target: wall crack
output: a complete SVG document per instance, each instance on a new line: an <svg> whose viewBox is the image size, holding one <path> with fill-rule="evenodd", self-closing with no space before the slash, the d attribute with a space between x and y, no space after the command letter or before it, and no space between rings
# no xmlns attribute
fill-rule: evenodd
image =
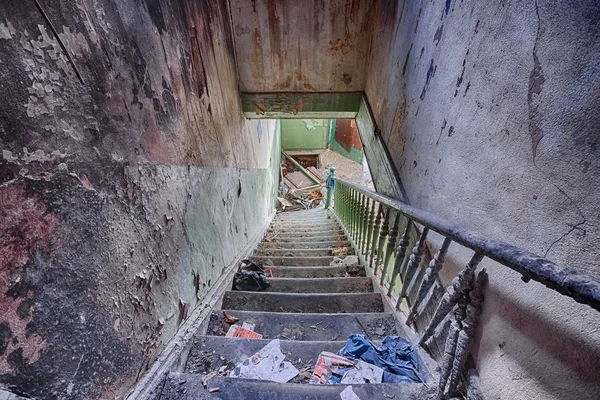
<svg viewBox="0 0 600 400"><path fill-rule="evenodd" d="M537 147L543 136L543 132L540 126L540 117L538 112L538 108L541 102L540 95L545 79L541 64L537 55L541 28L541 22L539 14L538 0L535 0L535 8L538 24L535 40L532 53L534 64L529 77L528 99L527 99L529 115L528 131L531 137L532 145L533 161L535 162Z"/></svg>

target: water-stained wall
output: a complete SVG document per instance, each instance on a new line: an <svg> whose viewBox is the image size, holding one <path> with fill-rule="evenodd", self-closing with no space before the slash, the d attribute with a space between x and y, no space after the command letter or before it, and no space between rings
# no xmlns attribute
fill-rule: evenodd
<svg viewBox="0 0 600 400"><path fill-rule="evenodd" d="M598 152L600 125L600 7L597 1L512 1L438 0L427 2L382 0L379 8L365 90L381 135L388 148L411 204L498 240L502 240L597 277L600 233L598 194L600 190L600 157ZM487 261L490 283L473 354L486 399L549 399L594 398L600 390L600 378L595 372L600 368L600 314L534 282L524 283L517 273ZM443 278L446 285L471 254L452 245ZM434 251L441 240L432 235Z"/></svg>
<svg viewBox="0 0 600 400"><path fill-rule="evenodd" d="M377 2L370 0L279 1L273 0L231 0L232 22L240 81L240 90L246 92L339 92L360 91L364 89L366 70Z"/></svg>
<svg viewBox="0 0 600 400"><path fill-rule="evenodd" d="M0 382L12 390L45 399L119 399L147 367L245 244L259 233L271 211L278 173L278 133L275 121L245 121L241 109L227 1L39 0L0 3L0 210Z"/></svg>

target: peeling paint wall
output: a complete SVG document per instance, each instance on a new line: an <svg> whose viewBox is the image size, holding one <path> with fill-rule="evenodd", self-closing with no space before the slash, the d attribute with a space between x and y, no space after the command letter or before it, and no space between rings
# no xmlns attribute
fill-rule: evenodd
<svg viewBox="0 0 600 400"><path fill-rule="evenodd" d="M232 23L241 90L245 92L332 92L362 91L364 87L368 57L377 2L370 0L281 1L269 0L231 0Z"/></svg>
<svg viewBox="0 0 600 400"><path fill-rule="evenodd" d="M487 2L448 0L425 2L382 0L379 10L365 90L381 135L391 155L411 204L498 240L506 241L598 278L598 263L600 236L600 158L598 152L600 125L600 7L597 1L509 1ZM484 263L490 273L490 284L473 354L486 399L560 399L595 398L600 390L600 377L592 371L600 369L600 314L536 283L524 283L516 273L491 262ZM445 284L465 265L471 253L452 248L443 278ZM442 241L431 234L434 250Z"/></svg>
<svg viewBox="0 0 600 400"><path fill-rule="evenodd" d="M279 129L276 121L246 121L242 115L227 1L77 1L39 0L47 19L34 3L0 3L0 86L3 96L0 115L0 384L16 392L47 399L120 399L151 362L245 244L260 231L272 210L279 172Z"/></svg>

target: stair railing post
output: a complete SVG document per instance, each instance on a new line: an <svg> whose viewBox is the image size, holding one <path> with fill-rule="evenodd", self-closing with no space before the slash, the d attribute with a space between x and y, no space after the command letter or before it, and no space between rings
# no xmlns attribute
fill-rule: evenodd
<svg viewBox="0 0 600 400"><path fill-rule="evenodd" d="M395 246L398 234L399 212L395 212L394 223L393 221L392 227L389 233L386 251L383 261L381 275L380 285L383 286L385 280L385 276L387 272L387 266L393 253L394 255Z"/></svg>
<svg viewBox="0 0 600 400"><path fill-rule="evenodd" d="M371 202L371 207L368 218L367 235L367 237L365 241L364 248L365 260L368 258L371 253L371 249L370 247L372 235L373 233L376 202L377 201L373 200Z"/></svg>
<svg viewBox="0 0 600 400"><path fill-rule="evenodd" d="M428 268L427 268L415 301L411 306L411 310L407 318L406 323L408 326L416 320L418 309L420 305L436 280L443 265L444 259L452 240L446 237L439 251L438 251L430 262Z"/></svg>
<svg viewBox="0 0 600 400"><path fill-rule="evenodd" d="M356 246L360 254L362 248L362 244L364 239L363 232L365 224L365 211L367 196L361 193L360 196L359 210L358 215L359 221L358 228L358 232L357 234L358 238L356 242Z"/></svg>
<svg viewBox="0 0 600 400"><path fill-rule="evenodd" d="M330 167L329 170L330 171L326 181L326 187L327 191L326 196L325 209L329 209L330 207L331 202L332 192L335 186L335 182L333 178L334 178L335 167Z"/></svg>
<svg viewBox="0 0 600 400"><path fill-rule="evenodd" d="M379 237L377 249L377 257L374 268L374 275L376 276L378 271L379 263L383 260L384 252L384 246L387 236L389 232L389 218L391 210L391 207L386 207Z"/></svg>
<svg viewBox="0 0 600 400"><path fill-rule="evenodd" d="M371 245L371 256L369 262L369 268L372 269L373 267L373 262L376 261L377 255L377 245L378 241L383 210L383 206L379 202L375 221L374 225L375 227L373 235L373 239Z"/></svg>
<svg viewBox="0 0 600 400"><path fill-rule="evenodd" d="M406 269L406 273L403 282L399 297L407 297L408 288L419 267L425 247L425 241L430 228L424 227L420 237L414 247L408 264Z"/></svg>
<svg viewBox="0 0 600 400"><path fill-rule="evenodd" d="M409 243L409 238L411 229L413 222L408 218L406 227L402 236L398 244L396 251L395 260L391 279L389 288L387 293L388 297L392 295L392 290L403 263ZM401 302L401 296L400 299Z"/></svg>

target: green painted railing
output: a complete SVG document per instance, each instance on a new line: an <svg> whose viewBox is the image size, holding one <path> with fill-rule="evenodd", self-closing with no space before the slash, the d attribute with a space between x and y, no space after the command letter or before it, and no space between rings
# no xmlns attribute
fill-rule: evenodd
<svg viewBox="0 0 600 400"><path fill-rule="evenodd" d="M525 283L533 279L560 293L600 311L600 284L596 279L505 243L486 238L433 215L355 184L334 177L332 172L327 182L334 182L333 199L334 207L330 209L344 229L361 262L368 267L373 278L398 311L403 303L408 309L407 325L416 324L422 334L419 345L427 347L437 328L448 314L453 312L454 317L446 338L440 375L437 398L441 399L455 394L469 352L483 299L483 291L487 277L485 269L476 274L477 267L485 256L520 273ZM434 284L444 263L444 259L452 241L474 251L469 263L453 280L443 295L434 296L435 290ZM425 255L427 235L432 230L444 236L443 244L427 266L420 266ZM407 257L407 250L411 245L412 253Z"/></svg>
<svg viewBox="0 0 600 400"><path fill-rule="evenodd" d="M437 232L446 238L440 250L434 257L425 274L427 281L421 289L426 292L442 266L445 255L451 242L455 242L474 251L474 259L489 258L520 273L524 281L535 280L560 293L600 311L600 284L596 279L569 268L560 266L549 260L506 243L493 240L467 230L434 215L347 181L338 178L331 175L331 179L335 182L333 197L334 213L347 231L358 251L360 257L379 278L381 283L389 286L388 293L399 287L401 298L416 284L415 276L419 274L419 266L425 247L425 241L430 230ZM426 293L420 291L415 302L412 306L413 314ZM422 225L418 239L411 228L414 223ZM414 244L412 256L405 258L409 243Z"/></svg>

